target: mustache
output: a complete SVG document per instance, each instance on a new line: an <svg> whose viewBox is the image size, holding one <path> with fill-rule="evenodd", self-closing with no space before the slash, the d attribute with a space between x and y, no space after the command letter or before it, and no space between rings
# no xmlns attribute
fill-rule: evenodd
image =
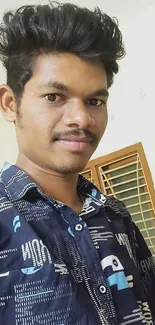
<svg viewBox="0 0 155 325"><path fill-rule="evenodd" d="M98 142L98 138L97 135L92 132L88 130L72 129L67 131L57 132L55 133L52 140L55 141L59 140L66 137L75 136L80 137L85 136L83 137L89 138L87 139L94 143Z"/></svg>

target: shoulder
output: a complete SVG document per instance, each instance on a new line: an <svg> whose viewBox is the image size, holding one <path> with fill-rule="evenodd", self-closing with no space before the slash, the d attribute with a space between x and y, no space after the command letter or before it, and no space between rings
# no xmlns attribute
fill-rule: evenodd
<svg viewBox="0 0 155 325"><path fill-rule="evenodd" d="M0 181L0 215L5 212L12 207L13 207L13 202L12 204L11 198L10 200L5 189L5 187L3 183L3 182Z"/></svg>
<svg viewBox="0 0 155 325"><path fill-rule="evenodd" d="M116 214L120 215L122 218L126 218L131 220L131 216L126 207L124 203L121 201L112 196L106 196L106 199L105 206L110 208L114 210Z"/></svg>

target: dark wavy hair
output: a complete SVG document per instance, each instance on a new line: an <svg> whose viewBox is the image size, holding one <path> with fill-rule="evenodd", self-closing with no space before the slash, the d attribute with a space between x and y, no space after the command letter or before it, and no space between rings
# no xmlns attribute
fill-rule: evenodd
<svg viewBox="0 0 155 325"><path fill-rule="evenodd" d="M47 5L34 5L24 6L20 8L15 12L9 11L4 14L3 20L0 26L0 57L7 72L7 83L12 89L17 99L21 98L24 87L26 83L31 77L33 73L34 58L43 53L62 52L67 52L72 53L85 60L98 59L104 64L108 79L108 88L113 82L113 77L118 71L118 65L117 60L122 58L125 52L122 40L122 35L119 29L116 21L104 13L98 8L91 10L85 8L81 8L73 4L67 3L63 4L51 2Z"/></svg>

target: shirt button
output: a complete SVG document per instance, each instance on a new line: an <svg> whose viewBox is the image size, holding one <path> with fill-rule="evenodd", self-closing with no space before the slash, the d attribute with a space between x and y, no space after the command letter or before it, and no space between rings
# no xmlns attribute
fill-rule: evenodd
<svg viewBox="0 0 155 325"><path fill-rule="evenodd" d="M106 287L104 285L100 285L99 290L101 294L104 294L106 291Z"/></svg>
<svg viewBox="0 0 155 325"><path fill-rule="evenodd" d="M80 224L78 224L75 226L75 230L78 231L82 231L83 230L83 226Z"/></svg>

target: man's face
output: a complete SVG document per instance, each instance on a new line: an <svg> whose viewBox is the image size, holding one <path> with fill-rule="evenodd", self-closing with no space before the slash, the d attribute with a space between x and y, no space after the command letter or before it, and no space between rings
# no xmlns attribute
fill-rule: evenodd
<svg viewBox="0 0 155 325"><path fill-rule="evenodd" d="M19 110L21 114L17 118L15 123L19 148L19 152L35 163L44 168L62 173L78 172L82 170L95 150L105 130L107 123L107 101L108 97L107 86L107 77L103 66L97 62L85 61L72 54L58 54L53 55L43 55L37 58L31 79L26 83Z"/></svg>

